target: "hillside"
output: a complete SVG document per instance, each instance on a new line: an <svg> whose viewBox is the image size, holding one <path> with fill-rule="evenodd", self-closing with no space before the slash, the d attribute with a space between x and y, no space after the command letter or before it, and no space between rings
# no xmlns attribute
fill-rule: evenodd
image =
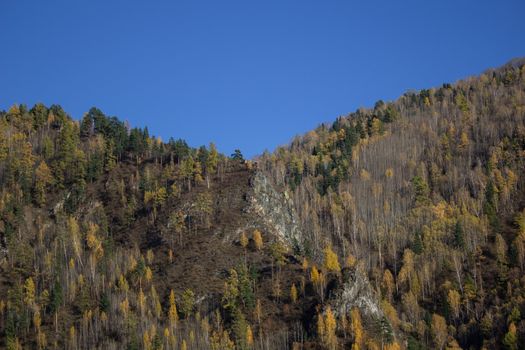
<svg viewBox="0 0 525 350"><path fill-rule="evenodd" d="M378 101L373 108L359 110L297 138L288 145L246 162L239 150L230 156L220 154L213 144L194 149L181 140L164 141L93 108L80 121L72 120L60 106L15 105L0 115L0 347L11 349L230 349L522 349L525 342L525 176L525 60L515 60L504 66L458 82L407 94L393 102Z"/></svg>
<svg viewBox="0 0 525 350"><path fill-rule="evenodd" d="M522 320L524 283L523 272L525 227L524 222L525 71L522 58L495 70L489 70L481 75L437 88L407 93L394 102L377 101L373 109L361 109L293 140L291 144L259 158L260 167L275 184L289 188L304 235L303 243L319 262L324 246L333 246L342 260L358 261L363 264L393 328L407 336L409 348L514 348L514 344L523 344L525 325Z"/></svg>

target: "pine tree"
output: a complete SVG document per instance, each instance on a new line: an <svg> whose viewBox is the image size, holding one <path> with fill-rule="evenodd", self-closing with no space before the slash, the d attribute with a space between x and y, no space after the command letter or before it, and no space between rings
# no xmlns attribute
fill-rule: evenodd
<svg viewBox="0 0 525 350"><path fill-rule="evenodd" d="M464 237L463 228L460 221L458 220L456 223L454 232L454 236L455 246L461 249L463 249L465 248L465 244Z"/></svg>
<svg viewBox="0 0 525 350"><path fill-rule="evenodd" d="M181 310L185 318L187 318L192 314L195 304L195 294L191 289L187 289L182 293L181 300Z"/></svg>
<svg viewBox="0 0 525 350"><path fill-rule="evenodd" d="M248 325L244 315L239 309L236 309L233 315L233 321L232 328L235 338L235 342L238 350L244 350L248 348L247 342L247 338Z"/></svg>

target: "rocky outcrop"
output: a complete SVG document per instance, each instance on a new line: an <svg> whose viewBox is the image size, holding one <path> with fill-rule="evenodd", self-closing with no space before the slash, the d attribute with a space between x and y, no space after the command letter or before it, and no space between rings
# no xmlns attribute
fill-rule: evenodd
<svg viewBox="0 0 525 350"><path fill-rule="evenodd" d="M297 220L293 202L286 192L279 192L266 177L266 176L257 170L251 180L251 192L248 196L248 211L257 218L257 224L291 247L299 253L304 251L304 237ZM340 315L347 315L352 309L357 307L365 319L372 320L382 319L384 315L375 292L370 284L365 268L358 264L355 268L343 269L343 283L337 286L332 295L330 303L334 311Z"/></svg>
<svg viewBox="0 0 525 350"><path fill-rule="evenodd" d="M355 307L359 308L363 316L375 319L383 318L383 313L379 305L379 302L375 292L370 284L368 277L364 268L357 264L356 268L345 269L343 272L343 286L335 293L335 297L331 303L336 313L342 315L347 314Z"/></svg>
<svg viewBox="0 0 525 350"><path fill-rule="evenodd" d="M255 215L259 218L261 225L269 232L273 234L279 239L293 248L297 252L304 251L303 236L296 218L297 217L294 208L293 203L286 191L280 192L276 190L264 174L257 170L251 180L252 193L248 196L249 206L248 211Z"/></svg>

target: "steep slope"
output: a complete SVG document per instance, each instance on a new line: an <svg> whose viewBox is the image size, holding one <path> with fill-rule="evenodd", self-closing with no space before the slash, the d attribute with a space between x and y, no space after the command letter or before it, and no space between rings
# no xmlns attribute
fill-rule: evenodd
<svg viewBox="0 0 525 350"><path fill-rule="evenodd" d="M306 244L312 246L312 256L318 261L322 260L324 246L334 246L343 259L357 260L365 266L375 290L382 298L383 308L395 328L409 336L409 348L450 346L498 348L510 347L523 341L525 325L520 315L525 311L522 294L525 289L523 274L524 215L525 115L525 61L519 58L498 69L488 71L477 77L431 89L407 93L394 102L378 101L373 109L361 109L294 140L290 145L264 155L257 161L274 184L290 189Z"/></svg>

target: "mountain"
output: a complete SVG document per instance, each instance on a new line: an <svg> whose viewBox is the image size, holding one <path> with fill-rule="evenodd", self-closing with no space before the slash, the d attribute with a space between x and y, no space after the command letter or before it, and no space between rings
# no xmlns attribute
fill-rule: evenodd
<svg viewBox="0 0 525 350"><path fill-rule="evenodd" d="M290 144L251 160L244 160L240 151L226 157L212 145L193 148L182 140L163 141L93 107L79 122L70 118L60 106L15 105L0 115L0 346L10 349L340 349L519 349L525 342L525 177L525 59L517 59L502 67L443 87L406 93L394 102L378 101L372 109L361 109L294 139Z"/></svg>

